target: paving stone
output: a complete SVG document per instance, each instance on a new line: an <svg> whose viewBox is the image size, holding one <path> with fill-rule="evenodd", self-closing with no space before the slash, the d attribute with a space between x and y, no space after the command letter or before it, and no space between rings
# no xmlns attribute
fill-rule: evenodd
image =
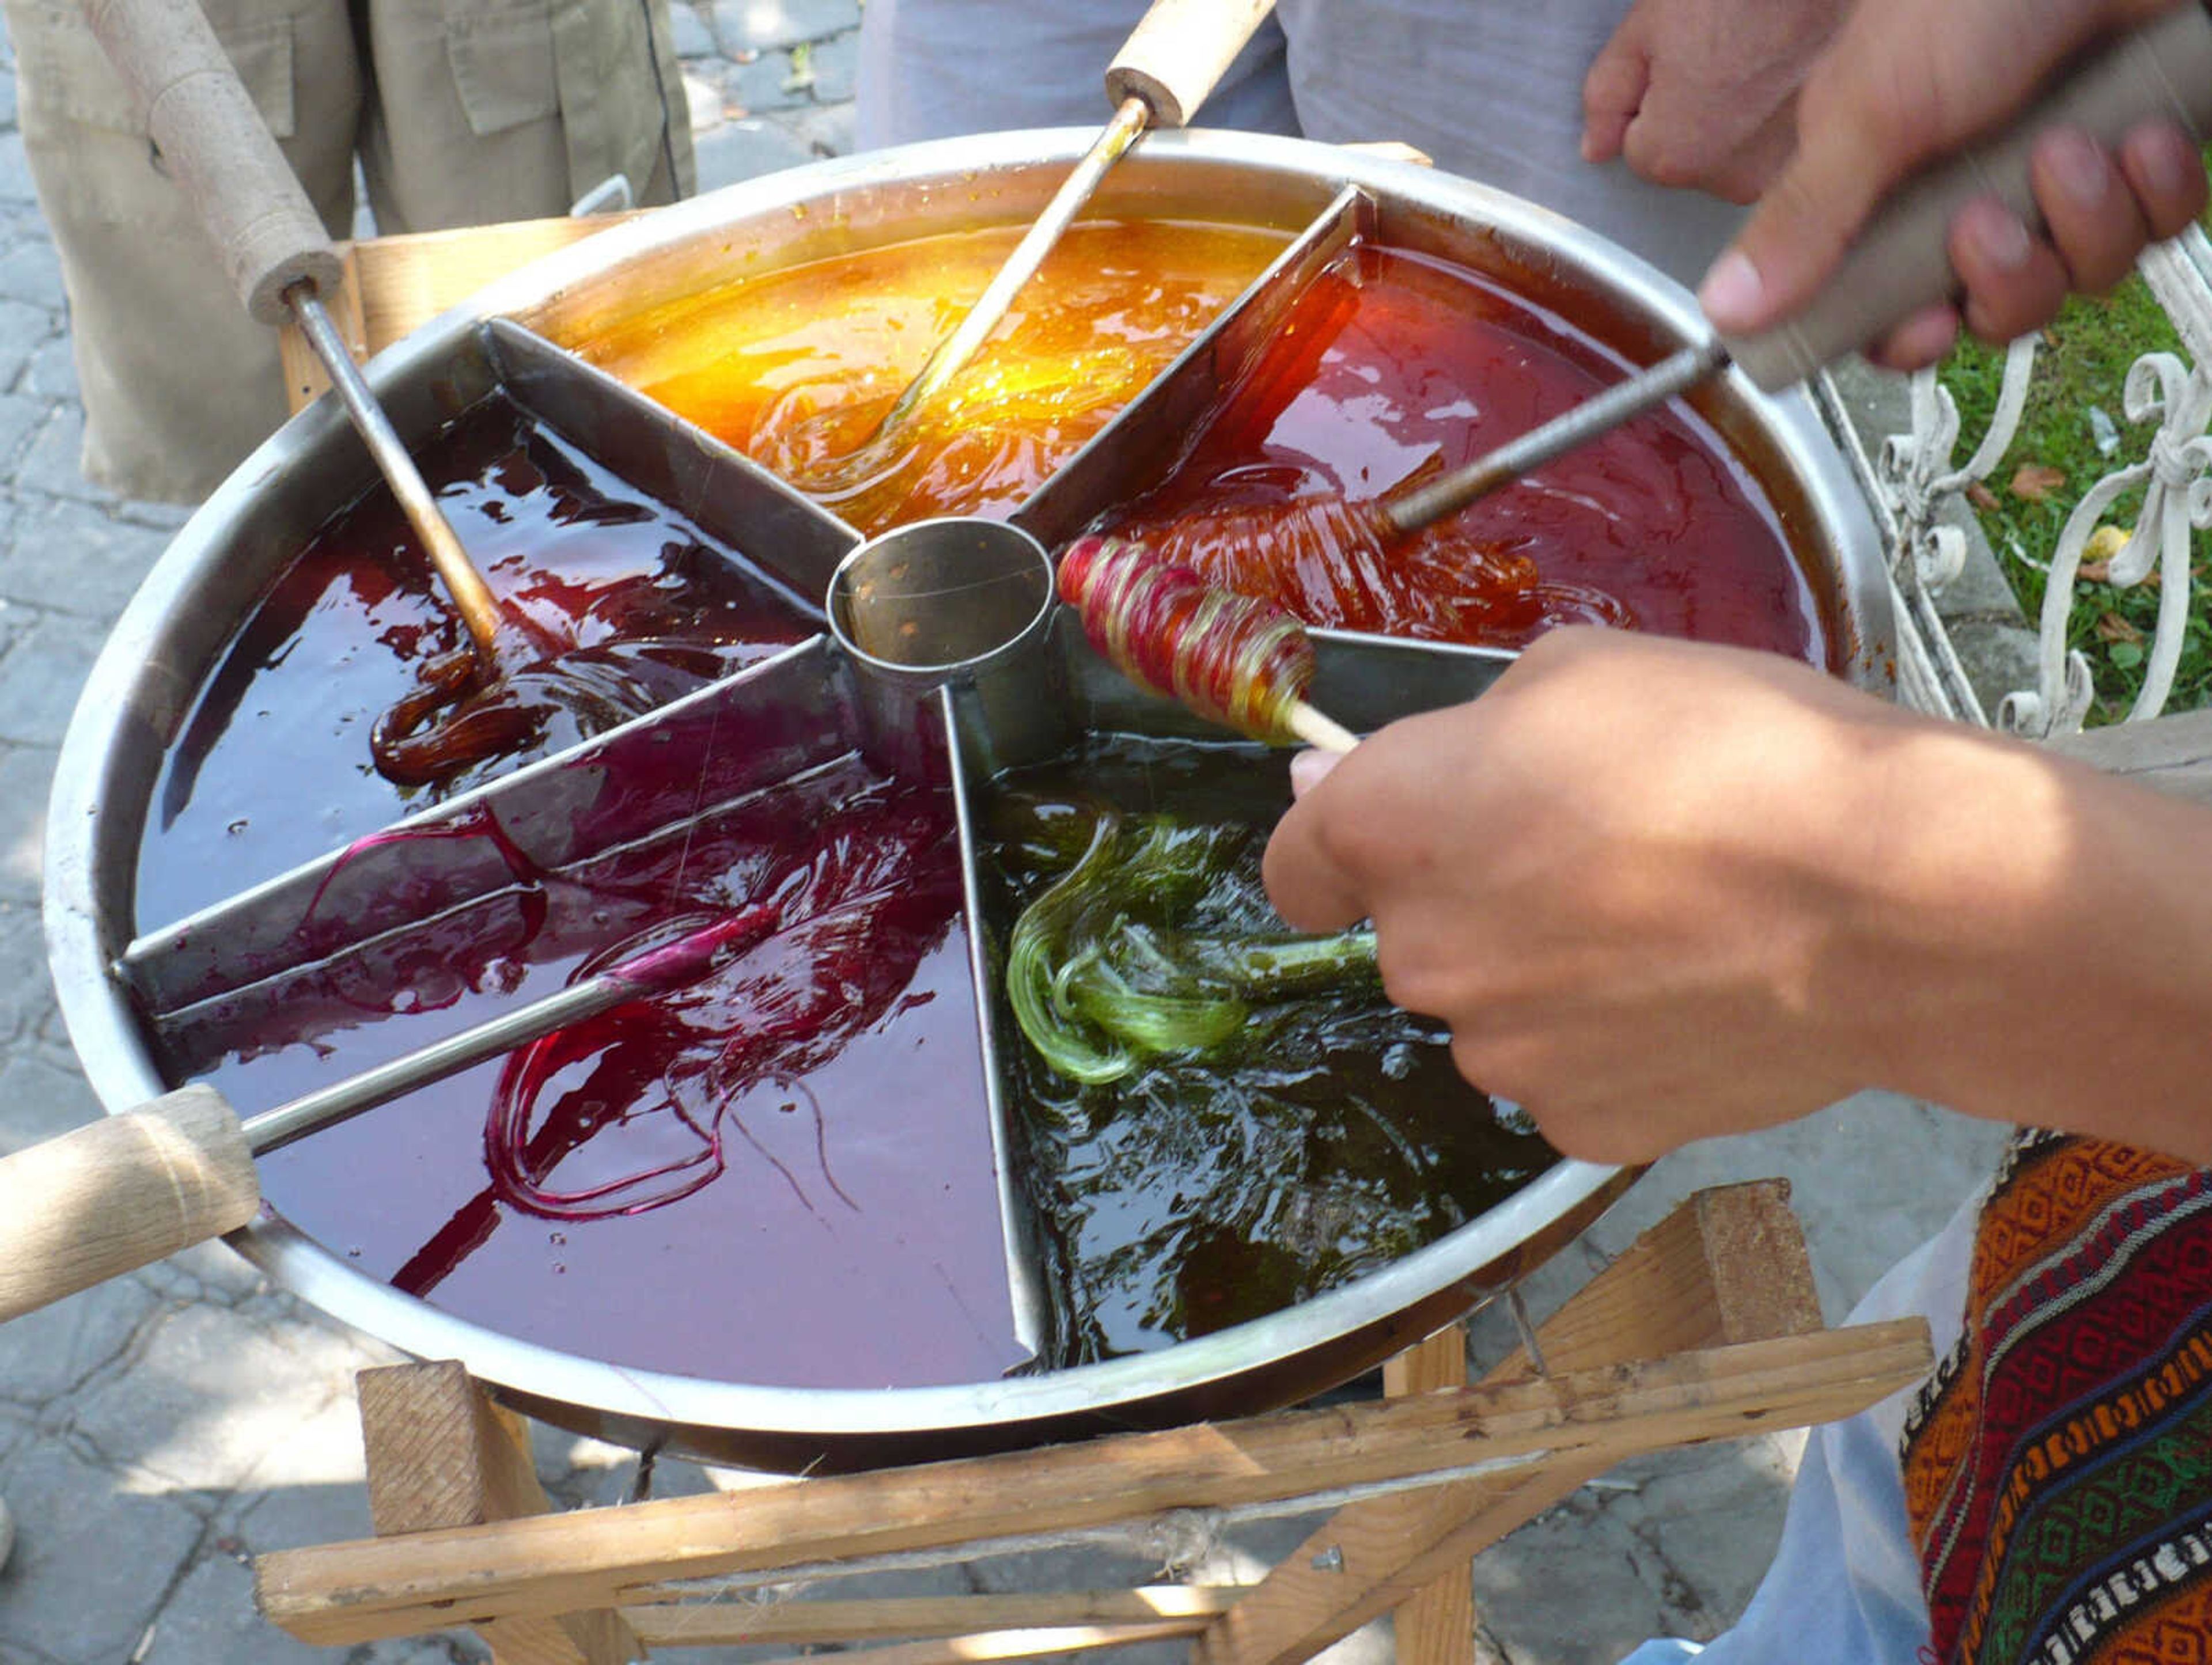
<svg viewBox="0 0 2212 1665"><path fill-rule="evenodd" d="M859 33L854 31L813 45L810 56L815 99L827 105L854 99L859 57Z"/></svg>
<svg viewBox="0 0 2212 1665"><path fill-rule="evenodd" d="M36 906L39 902L46 809L53 773L55 752L41 747L15 747L0 750L0 898Z"/></svg>
<svg viewBox="0 0 2212 1665"><path fill-rule="evenodd" d="M21 331L21 339L38 341L35 348L28 353L27 365L21 383L21 392L40 400L79 400L81 394L71 343L66 333L50 334L38 340L36 325L27 322ZM12 307L24 303L9 302L4 305Z"/></svg>
<svg viewBox="0 0 2212 1665"><path fill-rule="evenodd" d="M678 0L671 8L672 33L678 58L686 63L714 56L720 52L711 25L695 5Z"/></svg>
<svg viewBox="0 0 2212 1665"><path fill-rule="evenodd" d="M859 27L860 9L855 0L714 0L709 15L714 33L723 53L734 58L750 52L787 47L800 42L819 40Z"/></svg>
<svg viewBox="0 0 2212 1665"><path fill-rule="evenodd" d="M80 467L85 422L81 407L72 402L56 405L50 417L33 433L30 446L15 471L17 489L106 505L113 501L112 495L85 480Z"/></svg>
<svg viewBox="0 0 2212 1665"><path fill-rule="evenodd" d="M10 1151L60 1134L99 1117L106 1112L79 1073L58 1066L42 1056L17 1054L0 1065L0 1145Z"/></svg>
<svg viewBox="0 0 2212 1665"><path fill-rule="evenodd" d="M161 1304L150 1292L129 1279L106 1283L11 1321L0 1332L0 1399L29 1409L46 1405L82 1387L102 1370L113 1370L125 1358L132 1336Z"/></svg>
<svg viewBox="0 0 2212 1665"><path fill-rule="evenodd" d="M53 407L51 400L14 393L0 394L0 470L4 470L24 451L33 434L46 422Z"/></svg>
<svg viewBox="0 0 2212 1665"><path fill-rule="evenodd" d="M0 1042L12 1042L23 1036L35 1034L48 1013L56 1007L47 969L43 931L38 908L27 902L0 898ZM4 1106L0 1106L0 1126L4 1126Z"/></svg>
<svg viewBox="0 0 2212 1665"><path fill-rule="evenodd" d="M53 609L109 625L173 540L172 529L136 523L77 498L33 500L15 515L9 553L0 563L0 598Z"/></svg>
<svg viewBox="0 0 2212 1665"><path fill-rule="evenodd" d="M234 1307L269 1288L258 1268L226 1244L219 1242L193 1246L132 1274L155 1292L174 1301L215 1300Z"/></svg>
<svg viewBox="0 0 2212 1665"><path fill-rule="evenodd" d="M105 622L50 611L39 617L9 645L0 660L0 739L37 747L58 746L107 629Z"/></svg>
<svg viewBox="0 0 2212 1665"><path fill-rule="evenodd" d="M428 1638L395 1638L375 1643L349 1656L349 1665L478 1665L491 1659L489 1648L468 1632L450 1632ZM667 1657L663 1652L656 1650L654 1659Z"/></svg>
<svg viewBox="0 0 2212 1665"><path fill-rule="evenodd" d="M18 1527L15 1554L0 1581L0 1635L51 1660L82 1665L130 1661L160 1601L201 1538L202 1520L173 1495L118 1488L112 1475L90 1466L64 1442L47 1440L29 1444L8 1467L3 1485Z"/></svg>
<svg viewBox="0 0 2212 1665"><path fill-rule="evenodd" d="M849 103L820 106L798 112L790 124L794 135L809 148L812 158L849 155L855 147L855 107Z"/></svg>
<svg viewBox="0 0 2212 1665"><path fill-rule="evenodd" d="M25 240L0 256L0 296L27 302L52 313L65 307L66 301L60 264L51 244L42 239ZM10 136L0 135L0 194L7 191L6 145L15 142Z"/></svg>
<svg viewBox="0 0 2212 1665"><path fill-rule="evenodd" d="M155 1644L148 1656L149 1664L167 1659L225 1661L235 1665L330 1665L330 1650L299 1641L261 1617L254 1605L252 1569L240 1559L247 1553L243 1540L226 1537L203 1553L158 1613Z"/></svg>
<svg viewBox="0 0 2212 1665"><path fill-rule="evenodd" d="M783 128L755 118L732 120L698 137L695 144L699 189L708 191L815 160L810 150Z"/></svg>
<svg viewBox="0 0 2212 1665"><path fill-rule="evenodd" d="M40 349L50 344L52 313L46 308L17 300L0 300L0 387L12 387L27 364L32 362Z"/></svg>
<svg viewBox="0 0 2212 1665"><path fill-rule="evenodd" d="M360 1474L359 1438L349 1379L360 1353L335 1333L295 1323L273 1333L222 1306L198 1305L158 1316L145 1333L143 1351L131 1372L94 1386L76 1407L76 1428L98 1449L125 1485L210 1491L349 1481Z"/></svg>
<svg viewBox="0 0 2212 1665"><path fill-rule="evenodd" d="M19 132L10 131L0 134L0 201L35 205L35 191L22 139Z"/></svg>
<svg viewBox="0 0 2212 1665"><path fill-rule="evenodd" d="M731 66L723 78L727 94L742 111L750 115L801 109L811 106L812 95L805 80L794 77L792 55L786 52L765 52L752 61Z"/></svg>
<svg viewBox="0 0 2212 1665"><path fill-rule="evenodd" d="M1767 1569L1780 1534L1790 1489L1804 1443L1802 1431L1788 1436L1771 1436L1662 1453L1620 1466L1607 1479L1635 1486L1635 1492L1619 1495L1615 1509L1650 1548L1663 1545L1665 1561L1680 1580L1667 1604L1682 1634L1705 1640L1741 1612Z"/></svg>
<svg viewBox="0 0 2212 1665"><path fill-rule="evenodd" d="M1645 1584L1639 1547L1628 1527L1586 1505L1571 1504L1539 1517L1474 1561L1474 1594L1484 1630L1514 1665L1586 1665L1586 1662L1617 1659L1650 1637L1667 1633L1666 1614L1659 1597Z"/></svg>

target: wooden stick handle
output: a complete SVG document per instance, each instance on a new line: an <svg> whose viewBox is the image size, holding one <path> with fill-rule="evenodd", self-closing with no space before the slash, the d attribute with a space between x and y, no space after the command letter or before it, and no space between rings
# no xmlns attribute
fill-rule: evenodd
<svg viewBox="0 0 2212 1665"><path fill-rule="evenodd" d="M2166 115L2180 122L2201 147L2212 130L2212 21L2201 4L2189 3L2114 42L2063 78L2019 121L1975 149L1948 161L1910 182L1879 209L1819 296L1802 315L1767 331L1725 342L1731 357L1759 386L1770 391L1792 385L1843 355L1864 346L1911 313L1952 296L1960 286L1948 254L1948 227L1958 210L1977 196L1996 195L2035 229L2043 225L2030 185L2029 153L2039 135L2058 126L2075 126L2110 147L2142 122Z"/></svg>
<svg viewBox="0 0 2212 1665"><path fill-rule="evenodd" d="M240 301L255 320L276 326L290 319L283 292L302 281L313 284L319 295L336 292L341 264L311 203L284 158L195 0L82 0L90 25L143 112L165 166L189 197L215 244Z"/></svg>
<svg viewBox="0 0 2212 1665"><path fill-rule="evenodd" d="M1273 9L1275 0L1155 0L1109 65L1104 80L1109 98L1116 108L1128 97L1140 98L1151 111L1152 126L1179 127L1186 125Z"/></svg>
<svg viewBox="0 0 2212 1665"><path fill-rule="evenodd" d="M0 1159L0 1322L249 1223L260 1208L258 1177L238 1118L218 1092L193 1085Z"/></svg>
<svg viewBox="0 0 2212 1665"><path fill-rule="evenodd" d="M1300 739L1320 750L1340 754L1351 752L1358 744L1359 737L1307 702L1300 702L1292 707L1286 719L1288 726Z"/></svg>

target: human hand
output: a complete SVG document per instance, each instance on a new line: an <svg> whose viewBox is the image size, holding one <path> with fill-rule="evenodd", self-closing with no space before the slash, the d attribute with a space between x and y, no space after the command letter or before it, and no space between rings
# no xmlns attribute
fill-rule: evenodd
<svg viewBox="0 0 2212 1665"><path fill-rule="evenodd" d="M1796 94L1808 69L1844 15L1844 0L1638 0L1593 62L1583 83L1583 158L1595 164L1622 158L1635 173L1660 185L1698 188L1733 201L1749 202L1764 189L1790 153Z"/></svg>
<svg viewBox="0 0 2212 1665"><path fill-rule="evenodd" d="M1285 815L1267 851L1265 878L1277 908L1298 929L1328 930L1371 917L1385 989L1397 1003L1445 1021L1462 1073L1528 1109L1559 1149L1598 1161L1645 1161L1696 1138L1771 1126L1876 1085L1917 1094L1972 1114L2095 1132L2203 1160L2212 1150L2201 1084L2212 1066L2212 884L2187 852L2212 850L2212 817L1970 728L1914 716L1778 656L1586 629L1561 629L1541 639L1478 702L1392 724L1346 755ZM2092 966L2098 998L2084 1002L2077 982Z"/></svg>
<svg viewBox="0 0 2212 1665"><path fill-rule="evenodd" d="M2025 7L2012 0L1956 0L1933 9L1919 0L1863 0L1808 76L1797 105L1797 151L1765 192L1743 231L1708 273L1698 296L1716 328L1746 335L1785 319L1808 303L1881 198L1919 166L1958 149L2020 112L2059 64L2085 46L2172 9L2172 0L2060 0ZM2047 321L2069 291L2098 293L2124 276L2145 245L2179 234L2205 206L2203 161L2177 124L2154 120L2137 127L2112 152L2076 130L2044 133L2032 153L2032 185L2047 229L2039 236L1993 197L1972 201L1952 220L1948 248L1964 289L1964 307L1935 307L1904 322L1869 353L1895 368L1917 368L1947 352L1960 325L1990 342L2006 341Z"/></svg>

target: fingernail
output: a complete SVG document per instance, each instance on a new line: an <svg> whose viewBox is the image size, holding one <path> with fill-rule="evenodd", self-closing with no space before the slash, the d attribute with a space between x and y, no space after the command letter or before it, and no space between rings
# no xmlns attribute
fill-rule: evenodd
<svg viewBox="0 0 2212 1665"><path fill-rule="evenodd" d="M1302 797L1320 783L1340 761L1340 754L1311 749L1297 753L1291 761L1290 772L1294 797Z"/></svg>
<svg viewBox="0 0 2212 1665"><path fill-rule="evenodd" d="M1698 301L1711 321L1723 331L1749 329L1759 323L1765 290L1760 274L1748 257L1737 250L1725 252L1708 271L1698 290Z"/></svg>
<svg viewBox="0 0 2212 1665"><path fill-rule="evenodd" d="M2100 204L2111 187L2111 169L2102 149L2087 135L2071 129L2051 134L2044 143L2042 160L2060 189L2083 207Z"/></svg>
<svg viewBox="0 0 2212 1665"><path fill-rule="evenodd" d="M2017 270L2027 264L2033 248L2028 230L2018 216L1993 200L1984 200L1967 205L1967 234L1986 262L2000 271Z"/></svg>
<svg viewBox="0 0 2212 1665"><path fill-rule="evenodd" d="M2143 183L2161 197L2177 197L2195 188L2195 174L2205 166L2200 155L2185 137L2169 126L2162 126L2131 136L2129 149L2130 159Z"/></svg>

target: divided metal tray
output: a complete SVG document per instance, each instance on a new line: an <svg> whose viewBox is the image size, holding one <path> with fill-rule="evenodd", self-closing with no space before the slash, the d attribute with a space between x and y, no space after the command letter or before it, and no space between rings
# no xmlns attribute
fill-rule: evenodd
<svg viewBox="0 0 2212 1665"><path fill-rule="evenodd" d="M654 1374L528 1342L395 1291L277 1218L231 1239L276 1281L331 1314L420 1357L458 1358L532 1414L601 1437L771 1467L859 1466L1266 1407L1342 1382L1507 1283L1581 1231L1629 1180L1621 1171L1565 1162L1449 1237L1347 1285L1266 1317L1153 1353L993 1382L890 1389L793 1389ZM411 447L495 389L635 485L763 565L796 596L821 598L860 534L744 459L568 353L627 316L726 281L741 244L747 273L937 231L1030 217L1082 148L1083 135L1047 132L914 147L775 176L633 222L515 275L379 357L369 379ZM332 871L333 855L262 881L187 921L139 922L131 891L154 777L194 693L235 628L307 534L372 482L374 471L341 417L318 406L283 428L191 519L132 603L98 663L64 746L50 822L46 901L52 962L73 1041L103 1102L119 1109L165 1088L150 1013L175 1024L296 959L293 929ZM1115 173L1096 212L1268 226L1297 234L1261 279L1012 517L1049 549L1158 476L1269 337L1290 297L1354 236L1440 255L1608 320L1609 343L1633 362L1656 357L1698 330L1690 298L1638 261L1542 211L1457 179L1302 143L1203 131L1153 137ZM919 697L881 685L827 632L700 692L427 814L433 820L495 799L502 826L549 866L588 859L577 828L601 842L672 822L667 805L616 805L631 749L695 746L721 799L847 748L899 752L954 782L968 860L968 917L979 920L967 798L1006 758L986 689L962 676ZM1692 402L1762 483L1817 594L1840 674L1879 688L1889 676L1888 591L1864 513L1808 400L1769 398L1729 378ZM1320 630L1316 703L1358 728L1480 694L1510 656ZM1182 710L1133 688L1096 659L1064 614L1053 623L1036 702L1054 729L1212 738ZM457 841L379 915L377 852L345 865L364 938L485 895L505 878ZM1026 1334L1037 1322L1023 1206L1006 1178L1004 1106L988 1091L1012 1300ZM774 726L777 742L736 763L710 750L714 713L742 708ZM997 1081L988 962L979 930L971 933L986 1082Z"/></svg>

